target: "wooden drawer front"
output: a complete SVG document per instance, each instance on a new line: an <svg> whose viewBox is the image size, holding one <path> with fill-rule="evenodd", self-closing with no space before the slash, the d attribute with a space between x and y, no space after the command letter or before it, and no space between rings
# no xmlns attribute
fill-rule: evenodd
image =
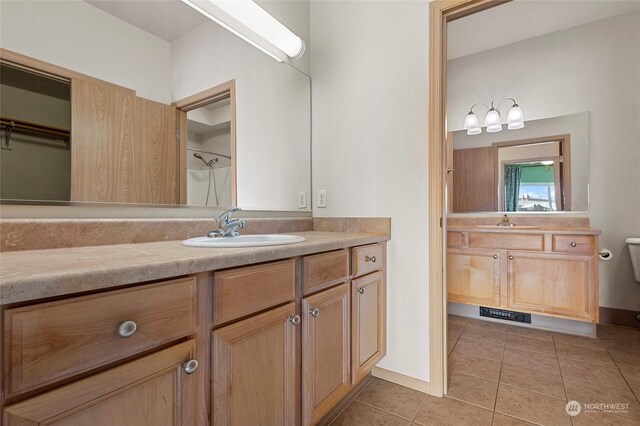
<svg viewBox="0 0 640 426"><path fill-rule="evenodd" d="M58 426L99 425L161 425L190 426L196 424L195 412L196 386L199 375L203 374L202 366L193 374L185 374L182 364L186 361L193 358L195 353L195 340L189 340L155 353L47 392L5 407L4 416L7 425L54 425Z"/></svg>
<svg viewBox="0 0 640 426"><path fill-rule="evenodd" d="M95 368L195 332L196 327L196 278L186 278L161 283L9 310L5 311L5 344L7 348L5 362L6 391L10 396ZM134 321L138 328L130 337L119 337L118 326L125 321Z"/></svg>
<svg viewBox="0 0 640 426"><path fill-rule="evenodd" d="M462 248L463 246L463 234L460 232L447 232L447 247L450 248Z"/></svg>
<svg viewBox="0 0 640 426"><path fill-rule="evenodd" d="M362 246L353 248L352 254L353 256L353 274L355 277L364 275L368 273L382 269L384 260L384 249L382 244L374 244L372 245Z"/></svg>
<svg viewBox="0 0 640 426"><path fill-rule="evenodd" d="M346 281L349 277L349 251L345 249L311 256L307 256L303 258L303 292L305 295L323 288L331 284L337 284Z"/></svg>
<svg viewBox="0 0 640 426"><path fill-rule="evenodd" d="M214 325L218 325L268 308L295 299L295 264L293 258L285 261L233 269L214 274Z"/></svg>
<svg viewBox="0 0 640 426"><path fill-rule="evenodd" d="M484 248L510 250L527 250L540 251L544 250L544 234L517 234L510 231L505 233L470 232L468 236L469 239L468 244L468 248Z"/></svg>
<svg viewBox="0 0 640 426"><path fill-rule="evenodd" d="M595 239L593 236L585 235L553 235L552 242L553 251L565 253L586 254L593 254L595 250Z"/></svg>

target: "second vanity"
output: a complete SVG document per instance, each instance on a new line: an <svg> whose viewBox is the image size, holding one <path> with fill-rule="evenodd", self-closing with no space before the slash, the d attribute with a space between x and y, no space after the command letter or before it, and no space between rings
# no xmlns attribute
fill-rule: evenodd
<svg viewBox="0 0 640 426"><path fill-rule="evenodd" d="M303 232L304 242L285 246L217 249L183 247L178 241L2 253L2 302L2 390L3 423L7 425L27 424L218 425L270 424L275 425L316 424L327 420L345 399L367 383L371 369L385 355L385 263L387 234Z"/></svg>
<svg viewBox="0 0 640 426"><path fill-rule="evenodd" d="M598 323L598 240L599 230L585 227L548 228L539 226L507 227L477 225L448 227L447 236L447 295L449 301L551 316L594 323Z"/></svg>

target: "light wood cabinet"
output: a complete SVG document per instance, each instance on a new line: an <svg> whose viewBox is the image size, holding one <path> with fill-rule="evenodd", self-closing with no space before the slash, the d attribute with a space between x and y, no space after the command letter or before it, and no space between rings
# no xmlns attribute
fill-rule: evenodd
<svg viewBox="0 0 640 426"><path fill-rule="evenodd" d="M296 370L298 366L296 359L297 329L300 317L295 315L295 303L290 303L282 307L274 309L213 331L212 338L213 368L213 422L216 426L227 425L294 425L296 421Z"/></svg>
<svg viewBox="0 0 640 426"><path fill-rule="evenodd" d="M352 383L356 383L366 375L385 354L386 348L385 331L386 319L384 279L382 272L375 272L352 281L351 306L352 330Z"/></svg>
<svg viewBox="0 0 640 426"><path fill-rule="evenodd" d="M486 306L592 322L598 322L597 236L592 234L557 234L552 231L541 230L527 234L519 234L510 230L499 233L474 230L469 232L457 230L448 232L448 241L454 243L447 249L447 296L449 301Z"/></svg>
<svg viewBox="0 0 640 426"><path fill-rule="evenodd" d="M136 354L196 332L196 280L192 277L138 287L11 309L4 312L4 343L6 350L3 387L6 396L13 396L36 388ZM134 327L125 331L126 337L119 334L119 326Z"/></svg>
<svg viewBox="0 0 640 426"><path fill-rule="evenodd" d="M500 256L496 250L475 250L459 251L449 250L447 258L447 286L448 300L465 303L475 303L488 306L500 306Z"/></svg>
<svg viewBox="0 0 640 426"><path fill-rule="evenodd" d="M195 341L191 340L153 354L14 404L4 408L4 421L7 426L48 425L65 426L138 426L179 425L190 426L195 424L195 375L186 373L183 364L195 355Z"/></svg>
<svg viewBox="0 0 640 426"><path fill-rule="evenodd" d="M358 385L385 354L385 244L369 245L217 271L63 299L7 308L2 311L2 378L0 392L3 424L10 425L123 426L190 425L315 425L330 417L347 395L358 391ZM195 363L201 364L193 371L188 371Z"/></svg>
<svg viewBox="0 0 640 426"><path fill-rule="evenodd" d="M306 298L302 302L302 424L307 425L315 424L334 406L346 395L350 388L351 383L350 368L350 342L351 338L350 317L350 287L348 282Z"/></svg>
<svg viewBox="0 0 640 426"><path fill-rule="evenodd" d="M559 315L591 321L596 310L594 294L592 284L596 280L595 273L595 259L591 256L561 255L549 255L521 252L509 252L507 283L507 299L506 306L510 309Z"/></svg>

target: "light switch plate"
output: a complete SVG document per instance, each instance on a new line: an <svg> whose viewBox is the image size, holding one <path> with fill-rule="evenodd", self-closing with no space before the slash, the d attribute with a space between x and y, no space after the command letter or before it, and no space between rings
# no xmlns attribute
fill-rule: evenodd
<svg viewBox="0 0 640 426"><path fill-rule="evenodd" d="M298 191L297 204L299 209L307 208L307 196L306 191L300 191L299 193Z"/></svg>
<svg viewBox="0 0 640 426"><path fill-rule="evenodd" d="M317 207L320 208L326 208L327 206L327 190L319 190L318 193L318 202Z"/></svg>

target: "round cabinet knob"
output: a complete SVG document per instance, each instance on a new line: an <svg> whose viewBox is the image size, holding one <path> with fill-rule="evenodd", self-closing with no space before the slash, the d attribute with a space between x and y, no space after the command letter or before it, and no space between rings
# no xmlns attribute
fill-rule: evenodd
<svg viewBox="0 0 640 426"><path fill-rule="evenodd" d="M509 258L509 260L513 260L514 258L515 257L511 255L507 258Z"/></svg>
<svg viewBox="0 0 640 426"><path fill-rule="evenodd" d="M493 258L497 260L499 257L496 253L494 256L493 254Z"/></svg>
<svg viewBox="0 0 640 426"><path fill-rule="evenodd" d="M357 288L359 289L357 290L359 294L364 294L365 292L365 290L362 286L361 288Z"/></svg>
<svg viewBox="0 0 640 426"><path fill-rule="evenodd" d="M365 256L365 262L367 262L371 261L372 263L376 263L376 256Z"/></svg>
<svg viewBox="0 0 640 426"><path fill-rule="evenodd" d="M571 247L576 247L577 245L577 243L576 242L572 242L570 243Z"/></svg>
<svg viewBox="0 0 640 426"><path fill-rule="evenodd" d="M314 308L309 311L311 316L315 318L316 316L317 318L320 312L319 308Z"/></svg>
<svg viewBox="0 0 640 426"><path fill-rule="evenodd" d="M131 336L136 332L137 328L137 324L133 321L128 320L121 323L118 327L118 334L120 337L127 338Z"/></svg>
<svg viewBox="0 0 640 426"><path fill-rule="evenodd" d="M197 360L196 359L192 359L183 363L182 366L186 374L192 374L197 370L198 366L199 365Z"/></svg>
<svg viewBox="0 0 640 426"><path fill-rule="evenodd" d="M301 319L299 315L294 315L289 317L289 321L294 325L298 325L300 323Z"/></svg>

